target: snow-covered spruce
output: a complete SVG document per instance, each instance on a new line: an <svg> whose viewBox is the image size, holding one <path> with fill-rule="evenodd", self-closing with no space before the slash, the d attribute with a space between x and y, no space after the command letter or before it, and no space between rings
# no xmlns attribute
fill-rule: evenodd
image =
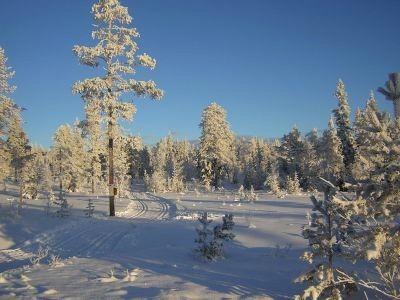
<svg viewBox="0 0 400 300"><path fill-rule="evenodd" d="M352 166L355 161L356 153L356 146L353 129L351 125L350 114L350 107L348 103L348 98L343 81L339 79L338 83L336 87L335 95L338 101L338 107L333 110L335 120L337 128L337 134L341 142L342 147L343 161L345 169L345 176L351 176L352 172Z"/></svg>
<svg viewBox="0 0 400 300"><path fill-rule="evenodd" d="M338 276L338 271L336 265L336 259L340 254L339 250L342 240L343 230L342 225L344 221L341 216L337 211L337 207L335 200L337 194L337 190L334 186L323 180L324 192L324 199L318 200L314 195L310 198L313 204L313 210L308 221L308 225L304 226L302 233L304 238L308 240L309 246L309 250L304 253L301 258L314 266L312 268L295 279L295 283L307 283L308 286L301 295L296 295L295 299L301 300L312 299L324 299L341 300L343 294L348 294L356 290L356 285L353 281L345 279L340 279L343 277Z"/></svg>
<svg viewBox="0 0 400 300"><path fill-rule="evenodd" d="M56 212L56 216L62 218L70 216L71 211L70 210L71 207L70 206L68 202L64 191L60 191L59 196L59 197L55 202L55 204L58 208Z"/></svg>
<svg viewBox="0 0 400 300"><path fill-rule="evenodd" d="M214 102L205 108L202 115L202 119L200 124L201 132L199 152L199 163L202 179L205 186L212 186L216 189L220 184L221 180L228 174L228 170L232 168L235 160L234 153L234 136L226 119L226 111L221 106Z"/></svg>
<svg viewBox="0 0 400 300"><path fill-rule="evenodd" d="M289 176L289 174L286 178L286 190L288 194L299 194L301 191L299 180L297 173L296 171L293 176Z"/></svg>
<svg viewBox="0 0 400 300"><path fill-rule="evenodd" d="M224 241L228 241L233 240L235 236L232 232L234 224L232 214L227 214L222 218L223 222L221 226L221 224L215 225L212 231L209 227L212 221L208 217L208 213L204 212L198 219L201 224L201 228L195 228L198 236L195 242L198 243L198 247L195 250L201 257L207 260L211 261L215 260L224 256Z"/></svg>

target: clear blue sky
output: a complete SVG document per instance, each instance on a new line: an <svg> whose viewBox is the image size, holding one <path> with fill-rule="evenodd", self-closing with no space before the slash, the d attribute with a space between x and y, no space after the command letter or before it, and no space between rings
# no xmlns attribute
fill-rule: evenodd
<svg viewBox="0 0 400 300"><path fill-rule="evenodd" d="M296 124L303 132L314 128L325 128L332 109L336 104L333 94L337 78L342 78L347 86L351 107L363 106L370 90L384 84L388 72L400 70L400 49L399 26L400 1L396 0L283 1L255 0L122 0L122 4L127 6L142 37L138 42L141 50L157 58L158 66L150 75L166 92L165 99L157 103L144 99L136 100L138 111L133 122L125 127L132 133L142 135L147 143L151 143L172 131L180 138L195 139L199 134L198 126L202 109L212 101L219 102L228 112L228 118L236 134L269 137L281 136ZM10 64L16 72L14 83L19 87L13 99L28 109L24 113L26 128L32 142L48 146L55 130L62 123L72 122L83 115L83 104L79 96L70 93L73 82L91 74L87 67L79 65L71 50L75 44L91 44L92 21L90 11L93 0L2 0L0 4L0 44L6 51ZM391 104L378 95L379 105L386 110L392 110Z"/></svg>

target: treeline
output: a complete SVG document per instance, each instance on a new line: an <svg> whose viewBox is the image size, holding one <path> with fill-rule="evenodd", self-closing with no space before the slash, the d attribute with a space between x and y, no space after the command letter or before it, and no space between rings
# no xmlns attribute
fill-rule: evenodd
<svg viewBox="0 0 400 300"><path fill-rule="evenodd" d="M394 124L388 114L380 111L372 92L363 110L357 109L354 123L350 117L350 109L344 83L339 81L336 88L337 107L333 109L332 117L328 122L328 128L320 133L315 129L304 135L295 127L281 138L271 142L261 138L236 137L227 122L226 111L214 102L204 109L200 120L201 136L197 143L178 140L171 135L161 139L157 144L151 147L144 145L140 137L126 134L118 124L113 125L114 183L120 196L130 189L133 181L143 181L149 191L158 192L170 191L175 192L201 188L208 190L228 185L232 188L259 189L269 190L279 196L285 193L296 193L317 190L316 179L322 177L345 190L347 182L369 178L382 158L380 144L370 132L370 128L380 126L378 130L388 131ZM6 189L6 179L12 179L21 184L21 197L36 198L40 192L49 195L54 185L71 192L86 190L93 192L106 192L108 185L108 152L107 125L100 115L98 101L87 101L85 108L86 118L71 125L62 125L57 129L50 150L31 145L22 127L21 109L8 97L15 88L8 83L14 74L6 65L5 51L1 49L0 66L2 71L1 96L1 178ZM397 83L398 75L391 75L388 85Z"/></svg>

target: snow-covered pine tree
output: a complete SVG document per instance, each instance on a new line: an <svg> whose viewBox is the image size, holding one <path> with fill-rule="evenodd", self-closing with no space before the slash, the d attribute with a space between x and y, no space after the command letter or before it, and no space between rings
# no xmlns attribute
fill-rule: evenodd
<svg viewBox="0 0 400 300"><path fill-rule="evenodd" d="M303 139L299 130L295 127L293 127L292 130L281 139L281 143L277 151L279 158L278 157L279 163L280 173L282 176L292 178L296 172L299 177L299 181L301 181L303 172L302 167L302 161L305 154L304 143Z"/></svg>
<svg viewBox="0 0 400 300"><path fill-rule="evenodd" d="M214 226L213 230L209 229L209 226L212 221L208 219L208 213L204 212L198 219L201 224L201 228L196 228L196 231L199 237L194 241L200 245L196 248L196 252L200 253L200 256L210 261L215 260L224 256L224 241L228 241L233 240L235 236L232 232L234 226L233 215L231 214L227 214L222 218L223 222L222 224L218 224Z"/></svg>
<svg viewBox="0 0 400 300"><path fill-rule="evenodd" d="M25 198L32 199L37 199L40 193L47 195L51 189L51 184L48 171L50 171L46 162L46 151L38 147L33 147L31 152L32 154L32 158L23 169L21 176L24 186L23 193Z"/></svg>
<svg viewBox="0 0 400 300"><path fill-rule="evenodd" d="M114 142L113 149L114 159L113 163L114 167L114 185L117 189L117 192L115 196L121 196L127 191L131 191L131 179L129 171L130 171L128 148L127 145L129 141L127 137L123 132L121 126L115 126L114 135Z"/></svg>
<svg viewBox="0 0 400 300"><path fill-rule="evenodd" d="M209 228L210 224L213 221L208 218L208 213L204 211L198 219L199 223L200 221L201 226L200 228L196 228L196 231L198 236L195 240L195 243L199 244L198 245L198 247L194 250L199 253L201 257L206 258L204 259L212 260L214 259L216 255L217 249L211 248L210 245L212 243L213 239L213 231Z"/></svg>
<svg viewBox="0 0 400 300"><path fill-rule="evenodd" d="M87 167L88 160L86 158L86 153L84 147L84 142L81 130L76 126L71 127L70 125L61 125L57 130L54 137L54 143L51 150L53 159L53 165L58 167L54 167L55 175L59 178L60 184L60 190L65 188L69 191L74 192L79 190L84 182L85 170Z"/></svg>
<svg viewBox="0 0 400 300"><path fill-rule="evenodd" d="M6 182L7 178L11 175L12 171L11 164L11 154L8 148L6 143L10 125L11 119L17 117L14 115L18 114L18 110L14 102L10 98L11 94L15 91L16 87L8 82L14 77L15 73L11 68L7 66L7 58L4 49L0 47L0 180L3 181L4 186L4 190L6 190Z"/></svg>
<svg viewBox="0 0 400 300"><path fill-rule="evenodd" d="M153 149L151 159L151 166L153 170L153 174L150 176L154 184L158 191L166 190L174 192L182 192L185 188L184 179L185 181L184 170L185 163L188 163L189 158L186 146L183 142L176 141L170 134L168 136L160 140ZM161 185L166 184L164 187Z"/></svg>
<svg viewBox="0 0 400 300"><path fill-rule="evenodd" d="M7 133L11 117L15 114L17 108L14 102L10 98L11 94L16 90L16 86L10 84L10 80L15 76L15 72L7 65L7 58L4 49L0 46L0 137Z"/></svg>
<svg viewBox="0 0 400 300"><path fill-rule="evenodd" d="M90 179L91 193L94 194L102 175L100 155L105 147L104 141L102 138L103 134L102 129L102 121L101 117L100 104L97 99L93 99L86 101L85 110L85 120L81 122L81 126L82 130L87 142L88 156L89 162L87 165L87 172Z"/></svg>
<svg viewBox="0 0 400 300"><path fill-rule="evenodd" d="M364 181L370 179L375 170L383 165L386 155L381 151L386 148L385 152L389 151L385 142L386 138L385 135L389 134L389 130L391 121L388 114L379 110L373 92L371 93L364 110L365 111L357 110L354 126L358 152L353 172L356 179Z"/></svg>
<svg viewBox="0 0 400 300"><path fill-rule="evenodd" d="M95 206L92 198L90 198L89 197L87 206L85 210L85 215L89 218L91 218L93 216L95 208Z"/></svg>
<svg viewBox="0 0 400 300"><path fill-rule="evenodd" d="M345 173L347 176L351 176L352 170L352 166L355 160L356 152L356 147L353 129L352 129L350 117L350 107L348 102L348 98L343 81L339 79L338 83L336 87L335 95L338 101L338 107L333 110L335 120L337 128L337 134L341 142L342 147L341 148L343 157L343 161L345 168Z"/></svg>
<svg viewBox="0 0 400 300"><path fill-rule="evenodd" d="M19 183L19 208L21 208L23 203L23 197L24 191L26 184L26 173L29 172L30 166L33 156L31 152L31 147L27 136L22 127L22 118L19 111L12 116L9 127L7 142L7 146L10 152L11 156L11 165L14 170L14 177L15 181Z"/></svg>
<svg viewBox="0 0 400 300"><path fill-rule="evenodd" d="M223 222L220 226L220 224L216 225L213 229L213 238L209 246L212 250L214 256L213 260L214 259L220 258L224 256L224 242L234 240L235 236L232 232L233 228L235 224L233 220L233 215L231 214L224 214L226 215L222 218Z"/></svg>
<svg viewBox="0 0 400 300"><path fill-rule="evenodd" d="M143 142L141 137L140 136L136 136L128 135L126 138L126 143L128 159L129 169L129 174L132 180L141 178L143 175L142 157L141 157L143 149Z"/></svg>
<svg viewBox="0 0 400 300"><path fill-rule="evenodd" d="M245 162L245 172L244 185L246 189L250 189L252 185L256 189L261 189L265 180L268 169L270 167L271 155L271 150L269 145L264 140L257 138L252 138L249 142L247 147L247 151L243 153Z"/></svg>
<svg viewBox="0 0 400 300"><path fill-rule="evenodd" d="M309 286L305 289L301 295L296 295L295 299L301 300L314 299L325 299L338 300L342 299L342 294L348 294L356 289L355 283L350 280L343 280L339 279L335 259L340 254L338 245L341 241L342 231L342 218L337 212L337 206L334 199L337 192L333 185L323 179L324 199L318 200L314 195L310 198L313 204L313 211L309 219L308 225L304 226L302 232L304 238L308 240L309 244L309 251L304 252L302 259L313 265L311 270L306 272L295 279L295 283L308 283Z"/></svg>
<svg viewBox="0 0 400 300"><path fill-rule="evenodd" d="M304 189L310 191L315 190L316 186L315 185L315 178L321 175L319 165L320 167L320 155L319 157L320 139L317 129L314 129L305 136L304 145L304 155L301 161L301 168L303 171L303 185Z"/></svg>
<svg viewBox="0 0 400 300"><path fill-rule="evenodd" d="M187 182L192 180L192 179L197 177L198 172L197 171L197 155L195 147L190 143L186 140L182 141L176 141L175 146L175 153L176 159L182 167L182 174L183 180Z"/></svg>
<svg viewBox="0 0 400 300"><path fill-rule="evenodd" d="M159 170L155 170L151 175L148 175L146 171L144 180L146 188L147 191L155 193L163 192L165 191L167 186L167 182L164 176L164 173Z"/></svg>
<svg viewBox="0 0 400 300"><path fill-rule="evenodd" d="M54 201L54 203L58 208L56 212L56 216L62 218L70 216L71 211L70 210L71 207L70 206L68 202L64 191L62 189L59 194L59 195L58 199Z"/></svg>
<svg viewBox="0 0 400 300"><path fill-rule="evenodd" d="M253 185L251 185L250 190L247 194L246 197L248 201L252 202L258 200L258 196L255 192Z"/></svg>
<svg viewBox="0 0 400 300"><path fill-rule="evenodd" d="M238 193L239 200L241 200L241 201L246 199L246 195L245 192L244 187L242 184L239 188L237 193Z"/></svg>
<svg viewBox="0 0 400 300"><path fill-rule="evenodd" d="M344 167L342 149L342 145L339 138L338 138L336 129L334 126L334 122L332 118L331 118L328 124L328 129L324 131L321 141L319 149L319 154L320 158L319 165L321 176L337 185L343 177Z"/></svg>
<svg viewBox="0 0 400 300"><path fill-rule="evenodd" d="M206 185L211 184L215 188L219 186L220 182L232 167L235 158L234 141L234 135L230 129L229 124L226 119L226 111L220 106L214 102L205 108L202 114L202 119L200 124L201 132L199 154L199 163L203 181Z"/></svg>
<svg viewBox="0 0 400 300"><path fill-rule="evenodd" d="M7 145L5 141L0 138L0 179L3 183L3 190L7 192L7 179L11 174L12 173L11 166L11 156L9 152L8 150L7 152Z"/></svg>
<svg viewBox="0 0 400 300"><path fill-rule="evenodd" d="M353 260L362 259L368 260L374 264L380 279L357 277L354 281L365 287L381 293L392 298L400 298L400 236L399 232L400 226L398 221L400 208L400 166L399 162L400 150L400 118L388 122L376 109L368 109L368 126L364 126L365 133L369 140L367 146L362 146L360 154L366 160L372 162L372 172L362 181L358 182L357 197L352 203L338 202L347 221L345 229L346 238L341 245L341 251Z"/></svg>
<svg viewBox="0 0 400 300"><path fill-rule="evenodd" d="M279 198L281 198L285 195L284 194L281 189L280 184L279 176L277 166L277 164L276 163L271 166L270 173L269 173L265 182L265 184L270 191L276 196Z"/></svg>
<svg viewBox="0 0 400 300"><path fill-rule="evenodd" d="M170 178L169 179L169 190L173 192L183 192L185 189L185 185L183 179L182 172L183 174L183 169L180 164L174 164L172 168L172 174Z"/></svg>
<svg viewBox="0 0 400 300"><path fill-rule="evenodd" d="M297 172L295 172L293 176L287 176L286 179L286 190L288 194L299 194L301 191L301 189Z"/></svg>
<svg viewBox="0 0 400 300"><path fill-rule="evenodd" d="M154 81L141 81L125 76L131 74L135 74L138 65L152 69L156 67L156 60L145 53L137 56L138 47L135 39L140 36L135 28L129 27L132 21L127 8L121 5L118 0L99 0L92 8L93 17L97 27L92 33L93 38L99 42L94 46L75 46L73 51L78 56L80 63L92 67L103 66L106 75L83 80L74 84L73 91L80 94L85 102L94 99L99 99L100 109L106 120L108 142L109 188L110 216L115 216L114 147L114 132L119 118L131 120L136 110L135 106L130 102L121 101L121 94L126 93L133 93L138 97L147 95L154 99L161 99L164 92L157 88Z"/></svg>

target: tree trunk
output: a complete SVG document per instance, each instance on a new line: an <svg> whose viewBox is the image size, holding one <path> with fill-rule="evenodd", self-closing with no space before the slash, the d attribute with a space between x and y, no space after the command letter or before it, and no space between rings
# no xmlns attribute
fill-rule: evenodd
<svg viewBox="0 0 400 300"><path fill-rule="evenodd" d="M92 177L91 188L91 193L94 194L95 192L95 186L94 177Z"/></svg>
<svg viewBox="0 0 400 300"><path fill-rule="evenodd" d="M400 116L400 98L396 99L393 100L394 108L395 119L399 118Z"/></svg>
<svg viewBox="0 0 400 300"><path fill-rule="evenodd" d="M326 213L328 215L326 215L328 226L329 250L328 248L328 265L327 276L327 280L330 286L332 284L334 280L333 263L333 257L332 242L333 238L332 217L332 212L330 208L328 206ZM330 188L326 186L326 189L324 193L325 203L327 203L329 199Z"/></svg>
<svg viewBox="0 0 400 300"><path fill-rule="evenodd" d="M92 179L91 182L91 193L94 194L95 190L95 185L94 170L94 162L92 158L92 162L91 179Z"/></svg>
<svg viewBox="0 0 400 300"><path fill-rule="evenodd" d="M218 187L219 175L219 168L218 164L216 160L214 160L212 166L213 164L213 173L214 173L212 185L216 188Z"/></svg>
<svg viewBox="0 0 400 300"><path fill-rule="evenodd" d="M109 165L109 212L110 216L115 216L115 196L114 177L114 165L113 140L114 142L113 135L113 128L112 113L111 108L109 112L108 133L109 143L108 143Z"/></svg>

